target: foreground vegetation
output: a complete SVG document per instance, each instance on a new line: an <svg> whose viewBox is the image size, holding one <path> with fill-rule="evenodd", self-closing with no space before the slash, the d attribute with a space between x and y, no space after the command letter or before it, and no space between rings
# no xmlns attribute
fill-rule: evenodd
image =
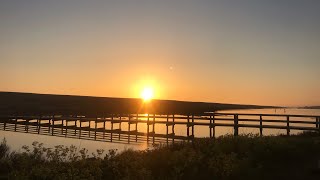
<svg viewBox="0 0 320 180"><path fill-rule="evenodd" d="M192 143L182 143L169 146L158 146L153 149L141 151L127 150L118 153L115 149L105 153L101 149L89 156L86 149L79 150L74 146L67 147L63 146L57 146L54 148L45 148L42 143L34 142L32 147L22 146L22 152L11 152L4 139L0 146L0 175L2 179L247 179L311 179L320 179L320 168L318 164L320 159L320 138L319 134L313 133L306 133L295 136L288 137L284 136L260 137L253 135L244 135L237 137L229 136L225 136L214 139L200 139Z"/></svg>

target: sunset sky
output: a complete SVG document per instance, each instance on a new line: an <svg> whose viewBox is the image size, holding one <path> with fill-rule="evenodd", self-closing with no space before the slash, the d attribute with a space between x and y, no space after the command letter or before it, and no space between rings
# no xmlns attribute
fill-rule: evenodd
<svg viewBox="0 0 320 180"><path fill-rule="evenodd" d="M143 87L153 87L156 99L169 99L195 101L273 105L320 105L320 0L314 0L219 0L113 0L0 0L0 91L6 91L99 96L112 97L140 97Z"/></svg>

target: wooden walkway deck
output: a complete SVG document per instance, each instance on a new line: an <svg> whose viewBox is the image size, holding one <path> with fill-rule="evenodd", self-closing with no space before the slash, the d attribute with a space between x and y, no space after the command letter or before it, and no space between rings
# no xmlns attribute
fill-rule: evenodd
<svg viewBox="0 0 320 180"><path fill-rule="evenodd" d="M47 135L100 141L127 143L139 143L144 142L156 144L157 143L169 143L177 141L191 141L198 137L195 134L195 127L201 126L207 128L207 137L213 138L216 137L216 129L220 127L231 127L235 136L239 135L239 129L246 128L258 129L261 136L264 134L264 130L269 129L284 129L289 136L292 130L309 131L315 131L320 132L320 116L298 115L253 114L225 113L204 113L200 115L180 115L176 114L172 115L164 114L111 114L104 116L91 117L81 116L42 115L40 116L11 116L13 115L0 116L0 130L9 131ZM175 131L177 125L184 126L185 135L176 135ZM161 125L165 127L165 130L156 132L156 126ZM146 131L139 131L139 127L143 125Z"/></svg>

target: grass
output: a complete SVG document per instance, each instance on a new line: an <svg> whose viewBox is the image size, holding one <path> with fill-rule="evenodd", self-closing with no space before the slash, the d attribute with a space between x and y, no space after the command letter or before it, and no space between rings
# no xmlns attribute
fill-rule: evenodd
<svg viewBox="0 0 320 180"><path fill-rule="evenodd" d="M23 146L21 153L10 151L4 139L0 146L0 176L4 179L140 179L234 179L244 179L248 180L253 179L320 179L320 169L319 165L320 155L320 137L318 133L302 133L302 134L291 136L275 136L259 137L256 135L243 135L236 137L228 135L213 139L206 138L198 140L193 143L180 143L168 146L156 146L155 148L142 151L126 150L122 152L111 150L105 153L101 149L89 156L87 149L78 149L74 146L57 146L53 148L45 148L42 143L34 142L32 147Z"/></svg>

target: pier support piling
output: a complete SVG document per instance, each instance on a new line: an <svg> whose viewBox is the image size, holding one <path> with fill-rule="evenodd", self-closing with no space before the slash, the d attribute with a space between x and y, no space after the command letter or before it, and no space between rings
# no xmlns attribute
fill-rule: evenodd
<svg viewBox="0 0 320 180"><path fill-rule="evenodd" d="M53 137L54 135L54 128L55 116L53 114L52 121L52 126L51 131L52 129L51 134Z"/></svg>
<svg viewBox="0 0 320 180"><path fill-rule="evenodd" d="M238 114L234 115L234 136L238 136L239 132L238 134L238 128L239 130L238 125L238 115L236 115Z"/></svg>
<svg viewBox="0 0 320 180"><path fill-rule="evenodd" d="M287 118L287 136L290 136L290 120L288 115Z"/></svg>
<svg viewBox="0 0 320 180"><path fill-rule="evenodd" d="M263 135L263 130L262 121L263 123L262 115L260 115L260 128L259 126L260 134L261 138Z"/></svg>

